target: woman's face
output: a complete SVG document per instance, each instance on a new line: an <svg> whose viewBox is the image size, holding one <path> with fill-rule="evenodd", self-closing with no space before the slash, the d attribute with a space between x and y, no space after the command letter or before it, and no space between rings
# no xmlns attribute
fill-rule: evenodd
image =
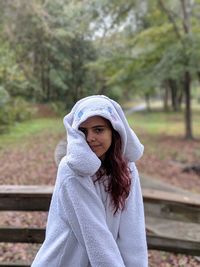
<svg viewBox="0 0 200 267"><path fill-rule="evenodd" d="M87 119L87 120L80 124L79 129L81 131L85 134L86 138L86 140L92 150L101 160L104 159L106 153L110 147L112 142L112 129L110 124L107 120L102 117L98 116L94 116Z"/></svg>

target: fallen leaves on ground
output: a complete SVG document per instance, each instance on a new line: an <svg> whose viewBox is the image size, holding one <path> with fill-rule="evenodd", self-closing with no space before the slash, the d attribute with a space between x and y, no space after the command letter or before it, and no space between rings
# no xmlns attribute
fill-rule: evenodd
<svg viewBox="0 0 200 267"><path fill-rule="evenodd" d="M183 168L191 164L200 164L200 141L187 141L180 137L171 137L163 135L159 137L151 136L147 136L143 135L145 146L145 152L143 157L139 161L137 165L140 172L149 175L154 178L189 191L196 193L200 193L200 176L192 172L189 173L183 172Z"/></svg>

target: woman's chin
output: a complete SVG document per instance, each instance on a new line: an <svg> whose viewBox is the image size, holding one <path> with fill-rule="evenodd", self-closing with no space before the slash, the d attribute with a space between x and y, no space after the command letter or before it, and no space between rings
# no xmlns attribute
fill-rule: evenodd
<svg viewBox="0 0 200 267"><path fill-rule="evenodd" d="M102 162L105 158L105 154L101 155L97 155L97 156Z"/></svg>

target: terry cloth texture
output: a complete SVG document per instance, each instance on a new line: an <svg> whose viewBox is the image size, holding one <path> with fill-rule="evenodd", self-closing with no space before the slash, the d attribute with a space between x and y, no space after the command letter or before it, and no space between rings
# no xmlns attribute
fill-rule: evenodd
<svg viewBox="0 0 200 267"><path fill-rule="evenodd" d="M109 120L116 131L120 134L122 142L123 148L123 152L126 159L130 162L134 162L142 156L144 147L143 146L134 132L130 127L125 116L123 111L120 105L116 101L112 100L105 96L99 95L94 96L86 97L77 102L70 113L64 117L64 124L67 130L68 138L67 137L68 143L67 148L68 162L69 166L78 173L82 175L92 175L96 173L100 166L101 162L95 154L91 150L87 143L84 141L85 137L83 133L78 130L79 125L89 117L97 115L105 118Z"/></svg>
<svg viewBox="0 0 200 267"><path fill-rule="evenodd" d="M67 130L67 154L61 161L59 165L56 182L51 202L47 224L45 240L37 254L31 266L34 267L142 267L148 267L148 262L143 203L139 177L134 161L141 157L143 151L143 147L134 133L130 128L121 108L117 103L104 96L93 96L81 100L77 103L69 114L63 119ZM120 134L123 142L124 156L128 159L132 177L131 190L126 202L126 208L122 211L118 211L114 216L110 196L105 190L104 183L111 177L105 177L95 183L96 173L102 163L88 145L82 132L78 130L79 124L95 114L109 119L113 126Z"/></svg>

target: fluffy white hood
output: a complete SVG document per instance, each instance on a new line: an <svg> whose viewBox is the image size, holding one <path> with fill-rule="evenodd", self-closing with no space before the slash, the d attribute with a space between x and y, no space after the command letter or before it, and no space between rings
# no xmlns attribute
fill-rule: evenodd
<svg viewBox="0 0 200 267"><path fill-rule="evenodd" d="M120 134L122 141L123 149L123 153L126 159L130 162L134 162L142 156L144 148L136 135L129 125L123 111L121 107L118 103L111 99L105 96L101 95L94 95L82 99L75 104L70 113L65 116L63 120L65 127L67 131L67 157L68 165L76 172L80 175L94 175L101 165L101 162L94 152L90 148L86 141L83 133L78 130L79 125L84 121L90 117L97 115L105 118L110 121L114 129Z"/></svg>

